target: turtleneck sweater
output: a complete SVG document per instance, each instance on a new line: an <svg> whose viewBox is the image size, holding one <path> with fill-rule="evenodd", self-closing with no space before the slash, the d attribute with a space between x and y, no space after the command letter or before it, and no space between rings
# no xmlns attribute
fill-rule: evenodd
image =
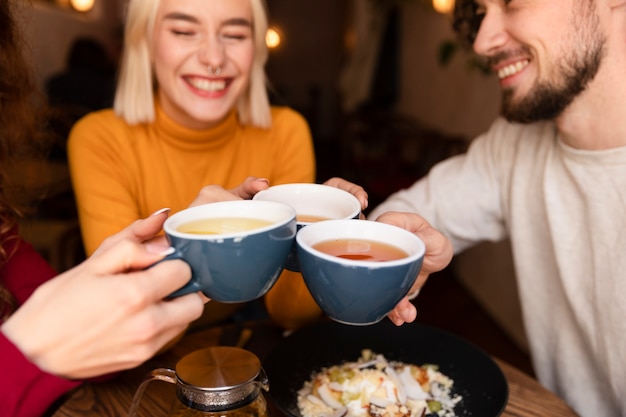
<svg viewBox="0 0 626 417"><path fill-rule="evenodd" d="M105 238L118 232L137 219L146 217L164 207L170 208L172 214L188 207L205 185L219 185L227 189L234 188L250 176L268 179L271 185L299 182L313 182L315 178L315 164L313 144L309 128L304 118L293 110L286 107L271 107L272 127L267 130L239 124L236 111L231 112L219 125L207 130L195 130L184 127L169 118L157 102L155 122L147 124L130 125L109 109L93 112L78 121L70 133L68 144L69 165L83 239L87 254L91 254ZM216 321L232 313L233 306L223 305L221 309L215 302L209 302L206 307L218 310L212 314ZM284 279L284 284L289 287L294 280ZM280 286L280 279L274 287ZM311 306L315 315L317 309Z"/></svg>

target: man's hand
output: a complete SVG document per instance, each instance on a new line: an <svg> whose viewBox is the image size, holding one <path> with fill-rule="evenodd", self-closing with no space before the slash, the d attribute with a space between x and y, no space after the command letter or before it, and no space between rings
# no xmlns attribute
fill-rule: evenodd
<svg viewBox="0 0 626 417"><path fill-rule="evenodd" d="M431 226L428 222L418 215L413 213L392 212L388 212L379 216L376 221L392 224L403 228L414 233L421 238L425 245L426 249L422 267L415 283L409 292L388 316L393 323L397 325L412 322L416 319L417 313L416 308L408 298L416 295L424 284L431 273L437 272L443 269L452 261L453 249L451 242L442 234Z"/></svg>

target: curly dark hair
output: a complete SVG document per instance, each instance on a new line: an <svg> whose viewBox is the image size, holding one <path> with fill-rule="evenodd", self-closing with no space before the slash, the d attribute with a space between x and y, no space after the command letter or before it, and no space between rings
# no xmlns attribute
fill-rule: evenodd
<svg viewBox="0 0 626 417"><path fill-rule="evenodd" d="M483 16L476 13L478 6L474 0L456 0L453 15L452 26L457 35L458 39L462 46L468 49L471 49L476 38Z"/></svg>
<svg viewBox="0 0 626 417"><path fill-rule="evenodd" d="M16 155L26 153L39 153L39 144L45 143L46 139L44 127L46 122L45 115L45 104L37 90L32 71L24 57L25 45L14 15L18 8L26 7L29 3L22 0L0 0L0 268L12 254L6 251L8 239L18 239L11 231L16 227L23 211L19 206L7 170ZM14 307L13 298L0 282L0 306ZM0 315L7 312L5 308L0 308ZM41 102L41 107L35 103Z"/></svg>

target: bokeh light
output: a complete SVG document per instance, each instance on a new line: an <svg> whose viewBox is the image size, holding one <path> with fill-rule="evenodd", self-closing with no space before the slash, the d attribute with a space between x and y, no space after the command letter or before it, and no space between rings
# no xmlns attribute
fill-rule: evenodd
<svg viewBox="0 0 626 417"><path fill-rule="evenodd" d="M94 5L95 1L96 0L71 0L70 3L73 8L78 11L82 12L86 12L92 9Z"/></svg>
<svg viewBox="0 0 626 417"><path fill-rule="evenodd" d="M270 27L267 32L266 35L266 43L269 49L274 49L278 47L281 43L282 39L280 34L278 30L272 27Z"/></svg>
<svg viewBox="0 0 626 417"><path fill-rule="evenodd" d="M455 2L453 1L455 0L432 0L433 8L438 12L444 14L450 13L453 11Z"/></svg>

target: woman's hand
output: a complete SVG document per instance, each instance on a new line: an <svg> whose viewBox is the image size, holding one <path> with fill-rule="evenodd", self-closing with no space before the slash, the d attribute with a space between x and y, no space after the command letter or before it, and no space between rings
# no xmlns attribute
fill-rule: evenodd
<svg viewBox="0 0 626 417"><path fill-rule="evenodd" d="M430 274L444 269L451 261L453 254L453 248L451 242L442 234L434 228L420 216L413 213L388 212L379 216L376 220L382 222L395 225L403 228L416 234L424 242L426 249L422 267L415 283L409 292L408 296L403 298L388 316L394 324L399 325L415 321L417 313L416 308L411 302L409 298L416 296Z"/></svg>
<svg viewBox="0 0 626 417"><path fill-rule="evenodd" d="M360 201L361 205L361 210L362 212L367 209L368 205L368 195L366 191L360 186L356 184L350 182L338 177L334 177L324 182L324 184L338 188L348 192L352 194ZM363 219L366 217L361 213L360 217Z"/></svg>
<svg viewBox="0 0 626 417"><path fill-rule="evenodd" d="M198 195L190 205L190 207L208 203L242 199L251 199L257 192L267 189L270 185L267 179L252 177L248 177L243 183L233 189L227 190L220 186L216 185L209 185L202 188ZM325 181L324 184L352 193L360 202L363 211L368 207L368 196L362 187L337 177Z"/></svg>
<svg viewBox="0 0 626 417"><path fill-rule="evenodd" d="M143 242L152 238L160 229L167 216L161 212L146 219L137 221L118 234L107 239L94 255L81 264L40 286L34 293L2 326L2 331L29 359L43 370L70 379L83 379L135 367L151 357L165 344L185 329L189 323L201 315L205 299L198 294L191 294L166 301L165 297L188 282L192 273L187 264L179 260L163 262L148 268L163 258L163 254L154 251L169 247L163 241Z"/></svg>
<svg viewBox="0 0 626 417"><path fill-rule="evenodd" d="M216 185L211 185L203 187L198 195L190 205L190 207L215 202L244 199L251 199L256 193L269 187L269 182L267 179L252 177L248 177L242 184L230 190L227 190L220 186Z"/></svg>

